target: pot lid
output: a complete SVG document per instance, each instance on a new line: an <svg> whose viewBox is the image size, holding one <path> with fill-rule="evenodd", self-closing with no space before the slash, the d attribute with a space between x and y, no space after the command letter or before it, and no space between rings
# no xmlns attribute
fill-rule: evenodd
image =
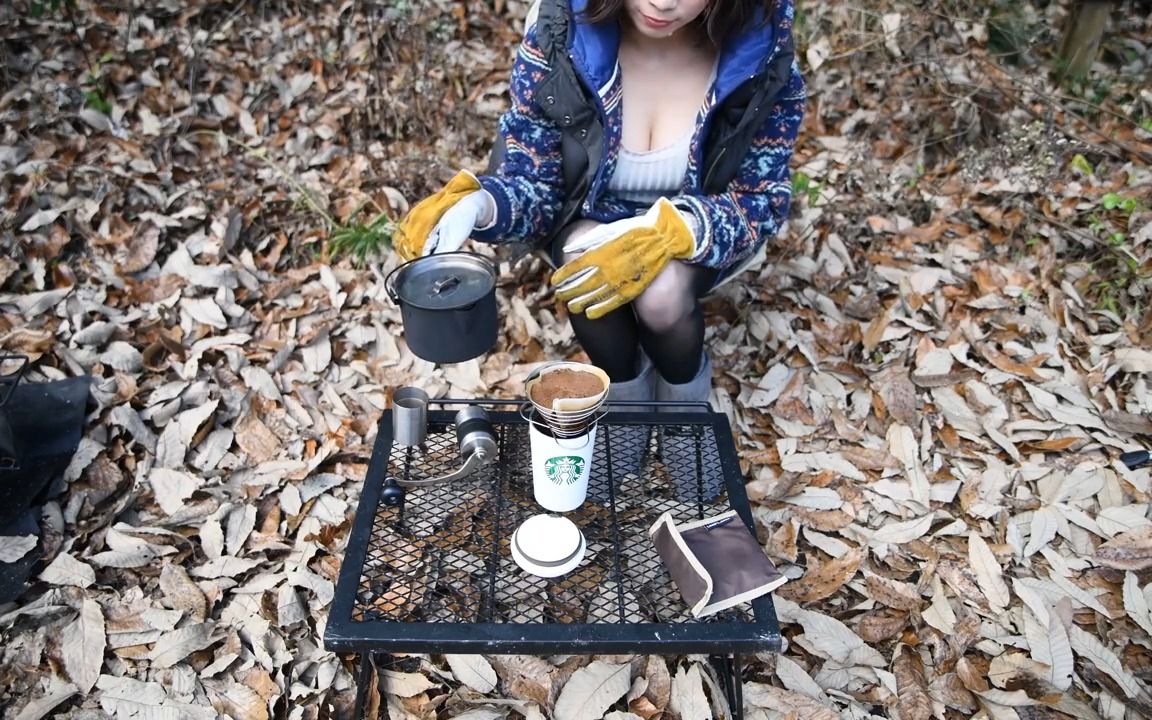
<svg viewBox="0 0 1152 720"><path fill-rule="evenodd" d="M553 569L564 571L565 566L577 564L582 556L583 537L578 527L569 519L559 515L541 514L529 518L519 526L512 538L513 555L518 561L523 560L522 566L534 572L546 569Z"/></svg>
<svg viewBox="0 0 1152 720"><path fill-rule="evenodd" d="M494 266L484 257L470 253L445 253L420 257L411 261L398 270L394 291L402 302L418 308L432 310L450 310L470 306L489 294L495 286L496 274Z"/></svg>

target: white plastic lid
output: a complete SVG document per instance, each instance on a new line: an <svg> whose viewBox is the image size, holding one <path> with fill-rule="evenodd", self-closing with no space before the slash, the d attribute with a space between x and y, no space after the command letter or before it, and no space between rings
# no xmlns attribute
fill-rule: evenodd
<svg viewBox="0 0 1152 720"><path fill-rule="evenodd" d="M511 539L511 550L514 561L524 570L539 577L555 577L573 570L583 558L586 549L583 535L577 526L570 520L562 516L549 514L541 514L529 518L518 527Z"/></svg>

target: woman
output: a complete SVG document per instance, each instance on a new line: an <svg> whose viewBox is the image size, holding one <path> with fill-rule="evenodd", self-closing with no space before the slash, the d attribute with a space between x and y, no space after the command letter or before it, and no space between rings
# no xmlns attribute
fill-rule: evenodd
<svg viewBox="0 0 1152 720"><path fill-rule="evenodd" d="M551 277L558 298L568 303L574 333L591 361L610 374L613 400L708 401L712 369L704 348L704 319L698 300L774 235L787 217L791 194L788 165L802 119L805 93L792 44L793 0L542 0L537 22L526 33L511 74L512 107L499 122L505 153L494 173L478 177L462 170L443 190L417 204L399 226L394 246L407 259L423 254L457 250L470 237L483 242L530 241L548 249L557 268Z"/></svg>

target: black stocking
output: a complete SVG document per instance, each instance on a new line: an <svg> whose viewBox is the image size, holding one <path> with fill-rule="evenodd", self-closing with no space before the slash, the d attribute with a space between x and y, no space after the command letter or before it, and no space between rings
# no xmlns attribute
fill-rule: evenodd
<svg viewBox="0 0 1152 720"><path fill-rule="evenodd" d="M716 270L673 261L632 304L638 321L640 343L665 381L674 385L688 383L695 377L700 367L703 350L705 326L703 312L698 301L712 288L718 274Z"/></svg>
<svg viewBox="0 0 1152 720"><path fill-rule="evenodd" d="M703 314L698 302L712 287L718 274L717 270L672 261L633 303L618 309L597 320L591 320L582 314L570 314L570 321L577 339L592 363L603 369L613 382L624 382L637 377L639 351L642 347L664 379L672 385L690 382L699 370L702 355L705 328ZM552 259L557 267L577 256L563 254L561 249L565 241L599 224L583 220L569 225L552 244Z"/></svg>

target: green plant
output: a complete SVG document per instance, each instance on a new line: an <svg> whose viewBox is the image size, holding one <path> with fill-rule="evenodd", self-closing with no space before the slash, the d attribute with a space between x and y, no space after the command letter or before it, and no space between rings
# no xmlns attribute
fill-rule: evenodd
<svg viewBox="0 0 1152 720"><path fill-rule="evenodd" d="M814 180L804 172L797 171L793 174L792 183L793 194L804 196L809 207L813 206L820 198L823 185L819 182Z"/></svg>
<svg viewBox="0 0 1152 720"><path fill-rule="evenodd" d="M112 103L107 100L99 90L89 90L84 93L85 106L90 107L104 114L110 114L113 108Z"/></svg>
<svg viewBox="0 0 1152 720"><path fill-rule="evenodd" d="M330 234L330 251L335 255L349 254L357 265L363 265L371 255L380 254L382 249L391 247L391 240L396 225L386 213L381 212L366 223L355 222L365 205L361 204L352 214L346 223L335 228Z"/></svg>
<svg viewBox="0 0 1152 720"><path fill-rule="evenodd" d="M28 15L34 18L40 18L49 12L54 13L60 12L62 9L75 10L75 0L32 0L29 6Z"/></svg>
<svg viewBox="0 0 1152 720"><path fill-rule="evenodd" d="M1086 176L1090 176L1094 174L1095 170L1091 163L1081 154L1077 153L1071 160L1069 164L1071 170L1078 172Z"/></svg>
<svg viewBox="0 0 1152 720"><path fill-rule="evenodd" d="M915 167L915 174L906 181L905 186L909 189L915 189L926 172L926 169L923 163L917 163Z"/></svg>
<svg viewBox="0 0 1152 720"><path fill-rule="evenodd" d="M1152 278L1152 274L1136 254L1137 250L1124 230L1129 215L1141 206L1136 198L1110 192L1101 197L1097 209L1087 215L1087 227L1097 244L1088 252L1088 266L1091 271L1082 287L1099 310L1108 312L1120 319L1139 316L1143 304L1140 300Z"/></svg>
<svg viewBox="0 0 1152 720"><path fill-rule="evenodd" d="M1139 203L1137 199L1133 197L1126 197L1110 191L1101 198L1101 206L1106 210L1113 210L1118 209L1129 215L1139 207Z"/></svg>
<svg viewBox="0 0 1152 720"><path fill-rule="evenodd" d="M1112 247L1120 248L1124 246L1127 240L1127 236L1121 232L1115 232L1107 237L1106 242Z"/></svg>

